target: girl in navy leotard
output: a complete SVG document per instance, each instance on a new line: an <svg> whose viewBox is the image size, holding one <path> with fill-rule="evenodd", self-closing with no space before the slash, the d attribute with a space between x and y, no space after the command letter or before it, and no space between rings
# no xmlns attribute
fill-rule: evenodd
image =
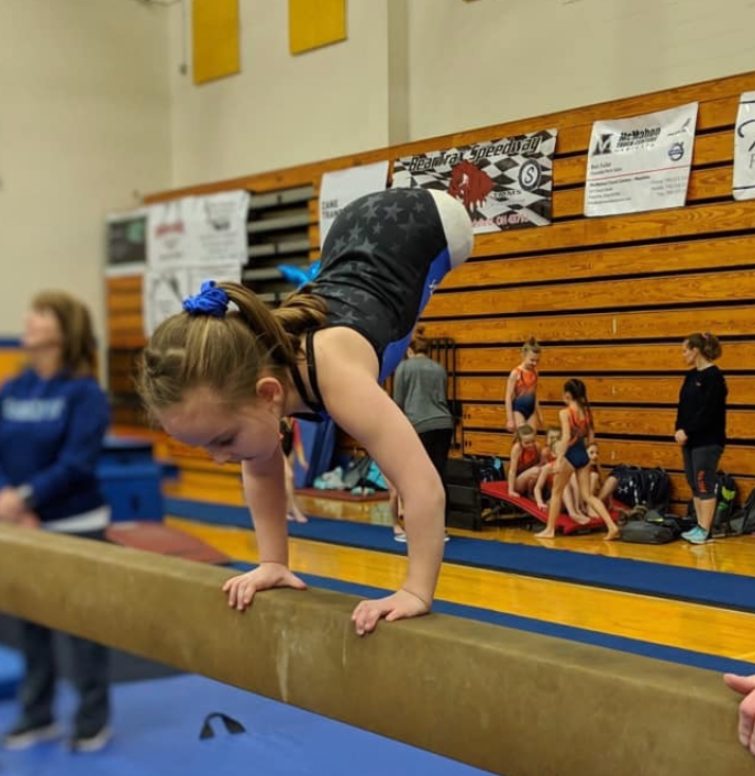
<svg viewBox="0 0 755 776"><path fill-rule="evenodd" d="M521 426L526 424L532 427L536 432L543 423L537 398L537 388L538 376L537 367L540 358L541 348L536 339L532 336L522 347L522 362L512 370L507 381L505 401L507 416L507 429L512 432Z"/></svg>
<svg viewBox="0 0 755 776"><path fill-rule="evenodd" d="M549 507L547 528L537 534L537 538L554 538L556 522L560 513L563 492L572 474L576 473L581 498L585 505L603 519L607 529L606 539L614 539L618 537L619 531L603 503L591 492L590 481L590 458L587 451L587 445L593 441L593 424L585 384L579 379L570 379L565 383L563 399L567 407L559 412L562 431L562 437L559 443L558 456L552 494Z"/></svg>
<svg viewBox="0 0 755 776"><path fill-rule="evenodd" d="M473 239L471 221L464 206L446 193L419 189L398 189L367 195L347 205L337 217L323 246L320 275L271 311L251 291L235 283L205 284L199 294L184 301L184 312L163 322L153 334L143 354L139 388L148 409L169 434L188 444L205 448L218 462L241 461L245 497L253 517L261 564L252 571L229 579L224 586L229 604L242 612L257 592L276 587L306 587L288 566L284 464L279 427L281 418L307 412L328 415L367 450L402 495L410 563L400 590L379 600L363 601L351 615L358 635L372 631L381 617L391 620L421 615L430 610L443 551L445 498L442 481L409 421L380 385L403 356L419 314L446 273L470 255Z"/></svg>

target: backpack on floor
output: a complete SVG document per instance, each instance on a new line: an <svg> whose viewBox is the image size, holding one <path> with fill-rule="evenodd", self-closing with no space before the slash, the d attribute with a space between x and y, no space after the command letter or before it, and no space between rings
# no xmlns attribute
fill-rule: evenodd
<svg viewBox="0 0 755 776"><path fill-rule="evenodd" d="M620 528L620 539L625 542L648 544L664 544L678 539L682 532L682 527L679 520L672 516L668 516L654 509L647 510L642 507L636 507L624 515L626 520Z"/></svg>
<svg viewBox="0 0 755 776"><path fill-rule="evenodd" d="M719 536L732 534L731 521L735 514L738 491L737 485L733 477L725 472L719 471L716 476L715 490L716 506L712 527L712 534Z"/></svg>
<svg viewBox="0 0 755 776"><path fill-rule="evenodd" d="M729 521L729 534L735 536L755 533L755 487L750 493L741 508L734 513Z"/></svg>
<svg viewBox="0 0 755 776"><path fill-rule="evenodd" d="M616 500L629 507L633 507L643 505L649 508L654 508L664 511L668 508L670 492L670 484L668 476L663 468L645 468L627 465L618 465L611 473L617 480L617 487L613 494Z"/></svg>

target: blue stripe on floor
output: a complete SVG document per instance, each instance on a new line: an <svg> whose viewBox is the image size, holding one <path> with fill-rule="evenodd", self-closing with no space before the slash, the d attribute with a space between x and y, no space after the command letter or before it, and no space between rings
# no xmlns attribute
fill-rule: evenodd
<svg viewBox="0 0 755 776"><path fill-rule="evenodd" d="M454 537L445 547L444 561L456 564L660 597L755 613L755 577L685 568L646 561L590 555L576 552L462 537ZM293 537L395 554L405 554L406 548L394 541L391 527L312 517L307 524L289 523L289 534ZM248 508L171 498L166 500L166 514L213 524L251 528Z"/></svg>

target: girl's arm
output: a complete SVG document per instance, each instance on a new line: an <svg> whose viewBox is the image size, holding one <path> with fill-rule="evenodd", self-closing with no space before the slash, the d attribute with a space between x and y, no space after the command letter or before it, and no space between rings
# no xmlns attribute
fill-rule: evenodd
<svg viewBox="0 0 755 776"><path fill-rule="evenodd" d="M352 615L359 635L372 631L381 617L391 620L420 615L429 611L435 591L444 545L444 519L445 497L441 480L410 422L376 381L377 361L373 349L361 336L350 330L335 328L321 331L315 339L321 391L327 408L336 424L364 446L401 495L409 550L409 562L406 578L398 592L383 599L362 602Z"/></svg>
<svg viewBox="0 0 755 776"><path fill-rule="evenodd" d="M512 370L507 381L505 400L507 422L506 426L509 431L515 431L515 423L513 411L513 395L516 383L516 371Z"/></svg>
<svg viewBox="0 0 755 776"><path fill-rule="evenodd" d="M555 450L559 459L563 459L567 449L571 435L571 430L569 422L569 413L568 409L559 410L559 417L561 428L561 437L555 446Z"/></svg>
<svg viewBox="0 0 755 776"><path fill-rule="evenodd" d="M509 463L508 476L508 489L509 495L514 497L518 496L515 486L517 475L517 471L519 456L520 458L521 447L519 443L516 441L512 447Z"/></svg>
<svg viewBox="0 0 755 776"><path fill-rule="evenodd" d="M286 519L286 506L285 463L282 451L279 447L271 458L265 461L243 461L242 466L242 476L245 499L251 511L258 548L259 566L251 572L230 578L223 586L223 591L228 593L229 605L241 611L250 605L256 592L277 587L291 587L305 590L306 584L288 570L288 549Z"/></svg>

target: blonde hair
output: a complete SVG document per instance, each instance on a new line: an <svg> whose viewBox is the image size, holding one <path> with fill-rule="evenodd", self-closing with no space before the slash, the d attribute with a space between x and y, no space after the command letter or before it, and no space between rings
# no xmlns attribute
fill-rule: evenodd
<svg viewBox="0 0 755 776"><path fill-rule="evenodd" d="M237 308L220 316L183 312L169 318L158 326L142 352L136 389L150 414L182 401L187 391L199 387L211 388L230 406L238 406L254 396L254 387L264 371L288 384L288 371L295 368L302 335L325 324L326 306L324 301L305 288L291 294L278 309L271 310L252 292L239 283L221 282L216 285Z"/></svg>
<svg viewBox="0 0 755 776"><path fill-rule="evenodd" d="M539 354L541 351L541 347L537 340L533 335L526 340L522 346L522 354L525 355L529 353Z"/></svg>
<svg viewBox="0 0 755 776"><path fill-rule="evenodd" d="M527 424L523 424L516 429L515 433L515 437L516 441L521 442L523 437L536 436L536 431L531 425Z"/></svg>
<svg viewBox="0 0 755 776"><path fill-rule="evenodd" d="M64 291L50 290L38 293L32 300L31 307L37 311L50 311L57 319L62 335L62 351L61 356L63 368L78 377L92 377L96 370L96 342L89 310L82 302Z"/></svg>

